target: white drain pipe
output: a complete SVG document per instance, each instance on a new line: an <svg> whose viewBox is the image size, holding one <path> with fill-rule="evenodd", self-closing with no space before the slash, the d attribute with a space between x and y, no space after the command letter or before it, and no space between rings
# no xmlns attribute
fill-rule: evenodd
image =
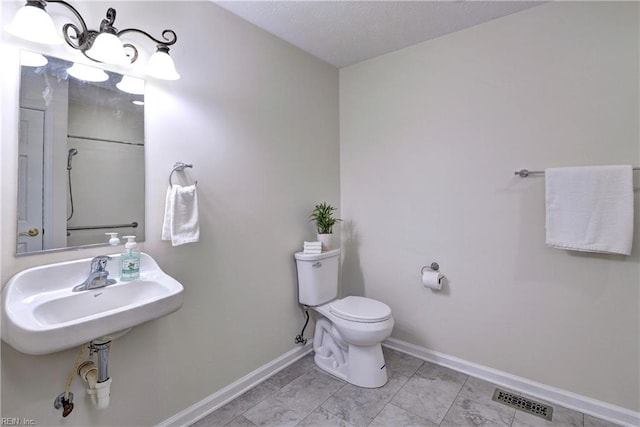
<svg viewBox="0 0 640 427"><path fill-rule="evenodd" d="M89 361L82 364L78 369L78 374L87 384L87 393L90 395L95 407L98 409L104 409L108 407L110 402L110 393L111 377L102 382L98 382L98 369L92 361Z"/></svg>

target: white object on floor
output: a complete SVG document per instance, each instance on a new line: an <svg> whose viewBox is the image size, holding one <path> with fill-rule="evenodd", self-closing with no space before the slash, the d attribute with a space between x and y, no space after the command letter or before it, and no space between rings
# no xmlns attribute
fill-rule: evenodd
<svg viewBox="0 0 640 427"><path fill-rule="evenodd" d="M631 253L633 234L633 171L631 165L559 168L550 168L545 170L546 221L546 244L555 248L592 252L614 253L627 255Z"/></svg>

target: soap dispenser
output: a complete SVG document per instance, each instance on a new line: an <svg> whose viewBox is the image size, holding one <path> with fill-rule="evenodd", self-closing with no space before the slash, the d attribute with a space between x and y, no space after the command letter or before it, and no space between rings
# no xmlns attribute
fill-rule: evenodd
<svg viewBox="0 0 640 427"><path fill-rule="evenodd" d="M116 232L109 232L104 234L111 237L109 239L108 241L109 245L114 246L116 246L120 244L120 240L118 237L118 233Z"/></svg>
<svg viewBox="0 0 640 427"><path fill-rule="evenodd" d="M129 281L138 279L140 275L140 261L141 255L137 248L137 244L135 241L136 236L123 236L127 241L125 245L125 251L121 254L120 263L120 279L123 281Z"/></svg>

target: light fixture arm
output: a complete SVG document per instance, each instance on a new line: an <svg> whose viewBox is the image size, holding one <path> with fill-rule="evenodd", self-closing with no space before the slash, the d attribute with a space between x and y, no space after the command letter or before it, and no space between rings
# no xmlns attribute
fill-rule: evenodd
<svg viewBox="0 0 640 427"><path fill-rule="evenodd" d="M128 28L119 31L115 34L119 37L123 34L130 32L138 33L142 34L150 39L156 43L158 49L162 49L166 52L168 52L168 46L175 44L177 40L177 35L173 30L165 29L162 33L163 41L155 38L148 33L142 30L134 28ZM132 64L137 59L138 55L137 49L131 44L128 43L123 45L133 50Z"/></svg>
<svg viewBox="0 0 640 427"><path fill-rule="evenodd" d="M155 38L145 31L133 28L129 28L122 30L118 31L117 34L119 36L122 34L129 32L134 32L139 33L144 35L153 41L158 45L169 46L175 44L177 41L177 37L176 33L172 30L168 29L163 30L162 35L163 41Z"/></svg>
<svg viewBox="0 0 640 427"><path fill-rule="evenodd" d="M58 3L64 6L71 11L79 22L81 27L81 29L76 25L72 23L68 23L63 26L63 35L66 42L72 47L83 52L91 47L90 45L91 41L99 32L89 30L81 14L69 3L63 0L48 0L49 3ZM35 0L44 6L47 2L43 0ZM70 34L69 30L73 30L74 34ZM27 4L29 4L31 0L27 0Z"/></svg>
<svg viewBox="0 0 640 427"><path fill-rule="evenodd" d="M162 40L155 38L145 31L134 28L130 28L119 30L113 26L116 18L116 10L113 8L108 8L106 16L101 22L99 31L96 31L88 29L86 22L76 8L64 0L27 0L27 4L44 9L47 3L55 3L60 4L70 10L79 22L80 27L73 23L65 23L62 28L64 38L68 45L75 49L79 50L89 59L96 61L85 53L92 47L93 43L98 35L103 32L114 34L119 38L124 34L133 32L142 34L157 44L157 48L165 48L168 52L168 47L176 43L177 39L177 35L173 30L165 29L162 33ZM129 43L123 43L123 47L131 49L132 53L129 56L131 64L138 59L138 52L135 46Z"/></svg>

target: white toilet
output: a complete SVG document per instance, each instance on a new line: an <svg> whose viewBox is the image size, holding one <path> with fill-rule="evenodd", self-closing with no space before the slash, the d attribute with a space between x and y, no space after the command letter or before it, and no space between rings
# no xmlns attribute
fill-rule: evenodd
<svg viewBox="0 0 640 427"><path fill-rule="evenodd" d="M295 253L298 279L299 302L312 308L319 314L316 323L313 345L315 354L314 360L319 367L331 374L357 386L369 388L381 387L387 382L388 376L380 343L390 336L394 323L390 308L384 303L368 298L353 296L337 299L340 249L318 254L306 254L302 252Z"/></svg>

